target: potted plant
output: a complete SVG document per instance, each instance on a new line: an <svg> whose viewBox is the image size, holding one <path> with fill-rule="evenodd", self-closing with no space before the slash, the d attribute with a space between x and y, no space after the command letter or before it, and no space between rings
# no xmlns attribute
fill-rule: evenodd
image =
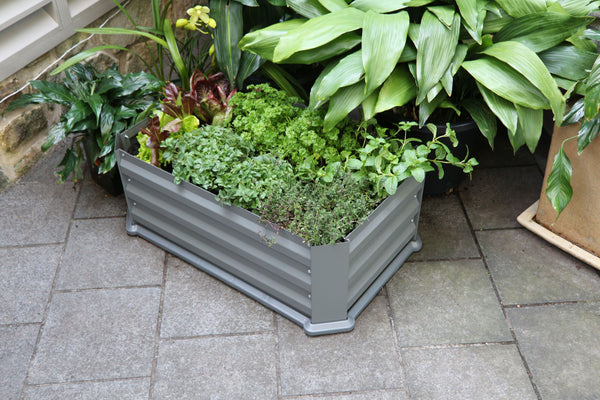
<svg viewBox="0 0 600 400"><path fill-rule="evenodd" d="M600 225L598 204L600 204L600 194L597 183L600 177L596 163L600 155L600 142L595 139L600 131L600 56L598 56L588 75L580 82L576 89L581 95L566 116L562 126L555 126L549 153L542 191L539 200L535 203L519 217L519 222L540 236L600 270L600 232L598 228Z"/></svg>
<svg viewBox="0 0 600 400"><path fill-rule="evenodd" d="M324 61L324 70L312 86L310 108L317 108L328 104L324 128L329 129L360 104L365 120L387 110L408 105L418 108L418 123L422 127L435 111L443 108L469 115L493 147L498 120L504 125L515 151L525 143L532 152L536 147L542 130L543 110L552 109L556 121L562 121L566 99L560 89L568 90L576 81L576 75L590 68L594 59L594 43L582 34L593 18L589 14L599 9L597 3L586 0L545 2L535 0L511 1L452 1L448 0L396 1L355 0L349 3L343 0L321 1L288 0L286 4L304 18L284 21L246 35L240 42L240 47L276 63Z"/></svg>
<svg viewBox="0 0 600 400"><path fill-rule="evenodd" d="M410 254L421 247L417 230L423 179L426 171L444 163L460 164L467 173L471 170L476 160L459 160L453 157L433 127L431 140L422 143L414 139L395 139L383 128L358 124L346 119L327 132L323 131L324 111L298 107L299 100L264 84L227 98L227 105L233 107L231 122L214 125L202 124L198 115L202 97L186 103L187 93L175 97L167 95L160 111L138 138L139 127L120 135L117 157L128 207L127 230L152 242L234 287L302 326L308 335L349 331L353 328L355 319ZM153 156L134 148L151 142L150 147L161 154ZM406 132L412 124L407 123L396 129ZM427 159L433 148L436 158ZM453 138L453 130L445 134Z"/></svg>
<svg viewBox="0 0 600 400"><path fill-rule="evenodd" d="M62 160L58 165L59 184L71 177L76 180L82 177L81 163L86 159L93 179L108 192L115 195L123 192L116 166L115 149L115 136L138 121L144 119L152 110L156 104L156 98L164 84L153 76L145 73L133 73L122 75L117 71L116 66L101 73L89 64L76 64L65 71L65 76L61 83L50 81L30 81L31 86L38 92L23 95L9 104L8 111L31 104L48 103L64 107L64 111L58 123L50 129L42 150L46 151L54 145L65 140L71 141Z"/></svg>

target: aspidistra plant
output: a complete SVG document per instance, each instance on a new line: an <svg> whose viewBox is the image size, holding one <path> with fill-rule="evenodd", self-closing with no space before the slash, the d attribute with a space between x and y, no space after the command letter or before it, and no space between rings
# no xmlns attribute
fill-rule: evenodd
<svg viewBox="0 0 600 400"><path fill-rule="evenodd" d="M515 150L525 144L533 151L541 134L544 110L551 109L557 121L562 122L566 101L561 89L568 90L580 79L576 75L593 66L593 42L582 34L593 19L589 13L598 10L598 2L587 0L557 0L551 1L529 0L340 0L287 0L287 6L306 18L285 21L248 34L240 41L240 47L276 63L306 63L323 62L325 68L313 85L310 97L310 107L328 106L324 128L331 129L353 109L361 105L365 120L391 108L414 104L419 110L419 124L423 126L438 107L451 108L470 114L493 147L498 121L504 125Z"/></svg>

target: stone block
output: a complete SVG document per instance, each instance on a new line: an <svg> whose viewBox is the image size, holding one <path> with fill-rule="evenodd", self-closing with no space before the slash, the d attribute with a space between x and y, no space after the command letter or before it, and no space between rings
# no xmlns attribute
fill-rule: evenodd
<svg viewBox="0 0 600 400"><path fill-rule="evenodd" d="M9 121L7 125L0 130L0 150L7 152L14 152L23 144L38 134L47 127L48 123L43 106L35 105L27 108L16 117Z"/></svg>

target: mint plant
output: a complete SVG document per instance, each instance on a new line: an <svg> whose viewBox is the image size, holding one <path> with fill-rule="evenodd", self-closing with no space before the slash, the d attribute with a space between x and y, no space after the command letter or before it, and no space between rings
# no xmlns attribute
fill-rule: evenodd
<svg viewBox="0 0 600 400"><path fill-rule="evenodd" d="M439 179L443 178L444 172L442 165L449 164L460 168L466 173L470 174L478 163L475 158L469 158L468 154L463 160L456 158L447 145L441 140L447 137L455 148L459 144L456 135L448 123L444 135L438 135L437 126L429 123L426 127L432 132L432 139L425 142L419 139L407 136L412 126L417 126L416 122L399 123L397 131L389 138L385 128L376 127L377 135L369 134L363 129L365 144L346 160L347 168L354 171L353 175L356 179L369 182L380 199L395 193L399 184L411 176L421 183L425 178L426 172L433 171L437 166Z"/></svg>

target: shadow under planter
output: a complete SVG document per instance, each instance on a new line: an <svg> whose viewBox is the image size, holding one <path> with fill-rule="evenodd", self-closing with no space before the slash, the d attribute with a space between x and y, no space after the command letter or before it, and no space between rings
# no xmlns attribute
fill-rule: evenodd
<svg viewBox="0 0 600 400"><path fill-rule="evenodd" d="M419 250L422 245L417 232L423 185L411 178L400 185L396 194L387 198L371 213L369 217L340 243L334 245L310 246L299 237L285 230L276 231L262 223L257 215L238 207L221 205L212 193L187 182L175 184L170 173L138 159L126 151L128 139L134 137L137 131L130 131L118 140L117 160L127 203L127 230L129 234L140 236L226 283L301 326L308 336L351 331L356 318L412 253Z"/></svg>

